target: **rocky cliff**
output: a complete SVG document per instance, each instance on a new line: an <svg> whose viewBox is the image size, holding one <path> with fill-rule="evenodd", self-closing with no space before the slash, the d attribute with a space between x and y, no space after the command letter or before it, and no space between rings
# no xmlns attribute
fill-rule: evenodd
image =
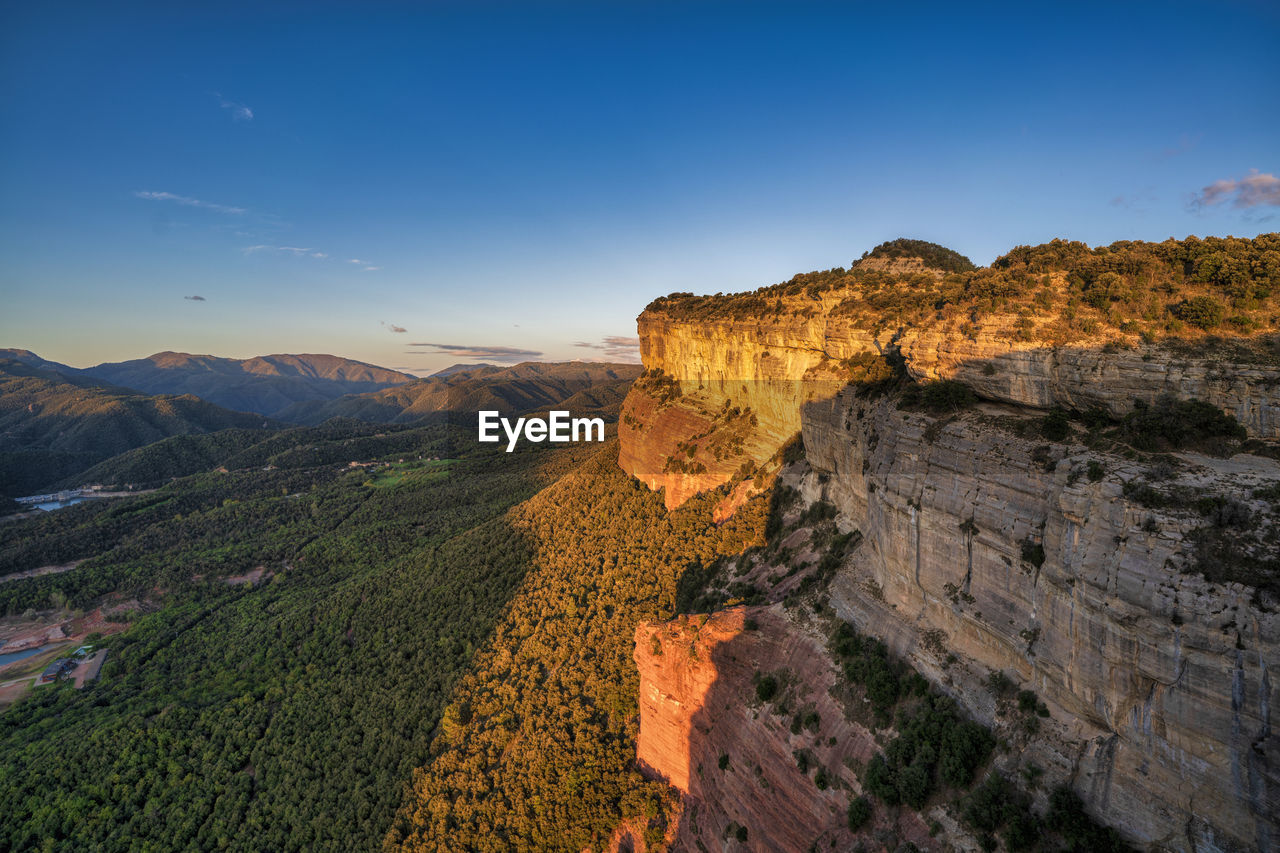
<svg viewBox="0 0 1280 853"><path fill-rule="evenodd" d="M806 401L828 399L850 379L845 363L864 355L892 352L900 356L907 373L919 380L958 379L987 400L1040 409L1102 410L1118 418L1132 411L1135 401L1151 403L1166 395L1203 400L1233 415L1253 438L1280 440L1280 367L1238 341L1193 345L1094 338L1059 346L1017 340L1010 332L1012 317L990 317L961 333L951 323L873 332L858 327L855 318L826 315L682 322L660 308L647 311L638 322L645 367L651 372L624 403L622 466L654 489L665 488L669 508L678 505L694 493L729 481L745 462L762 462L800 428L800 410ZM757 415L744 446L735 452L689 456L699 469L671 467L689 445L715 434L716 418L727 399ZM824 311L834 297L815 303Z"/></svg>
<svg viewBox="0 0 1280 853"><path fill-rule="evenodd" d="M985 312L941 293L955 276L914 274L912 304L881 306L885 288L843 278L825 289L808 280L737 297L674 297L653 304L638 322L647 373L623 406L621 465L677 504L699 490L750 477L798 429L808 458L795 472L805 500L833 503L842 529L860 531L861 540L829 582L829 603L841 617L889 645L982 723L1005 725L985 679L999 671L1043 697L1050 717L1020 748L1049 781L1070 784L1095 816L1144 849L1265 850L1280 844L1280 762L1269 716L1277 697L1270 672L1279 645L1280 464L1268 457L1280 432L1280 373L1267 335L1162 337L1120 315L1133 292L1100 303L1100 320L1078 323L1075 278L1033 270L1044 311L1028 312L1011 296ZM787 751L785 733L763 729L750 711L709 701L719 685L740 682L761 656L804 645L804 630L785 620L769 622L768 641L738 631L733 617L719 614L690 637L688 624L641 628L636 654L644 685L639 759L684 792L701 825L759 833L776 799L824 839L823 796L793 789L770 770L769 751ZM1138 452L1079 424L1046 429L1043 415L1053 407L1123 416L1139 401L1153 403L1169 395L1204 401L1237 418L1254 441L1232 456ZM903 397L902 384L845 385L882 352L916 380L959 379L982 399L976 406L927 411ZM688 755L731 754L726 737L748 743L766 784L748 785L690 766ZM827 675L815 646L805 677L821 688ZM857 751L870 735L842 731L840 748ZM753 414L729 431L716 413L736 410ZM1193 297L1167 284L1174 315ZM674 671L667 641L689 648ZM656 637L664 650L660 661L647 646Z"/></svg>
<svg viewBox="0 0 1280 853"><path fill-rule="evenodd" d="M978 719L992 720L993 708L977 677L987 670L1001 670L1045 697L1064 728L1027 746L1040 765L1069 780L1098 816L1136 842L1163 849L1269 849L1279 839L1280 772L1269 712L1276 697L1269 670L1280 645L1280 621L1272 586L1250 586L1249 558L1275 562L1275 506L1252 496L1280 483L1280 463L1245 454L1226 461L1187 453L1146 463L1065 443L1023 438L1001 425L1002 412L978 410L947 420L899 411L889 400L871 402L846 392L806 412L804 431L810 471L802 491L811 499L830 499L865 538L854 559L832 583L832 603L841 615L887 642L960 699ZM1234 510L1211 521L1185 503L1191 499ZM968 677L946 667L941 647L975 665ZM1218 554L1203 554L1206 541L1217 543Z"/></svg>
<svg viewBox="0 0 1280 853"><path fill-rule="evenodd" d="M879 749L872 731L848 717L830 689L840 680L816 625L775 606L738 608L657 625L642 624L637 630L635 660L641 676L641 735L637 757L642 770L663 778L687 796L671 840L674 850L765 850L850 849L860 836L847 827L848 790L860 790L857 772ZM863 828L861 836L877 832L898 842L913 842L922 849L946 849L930 837L926 821L910 810L894 815L882 811L873 825ZM755 686L762 673L785 673L784 694L770 703L758 699ZM792 726L793 710L803 708L813 722L809 727Z"/></svg>

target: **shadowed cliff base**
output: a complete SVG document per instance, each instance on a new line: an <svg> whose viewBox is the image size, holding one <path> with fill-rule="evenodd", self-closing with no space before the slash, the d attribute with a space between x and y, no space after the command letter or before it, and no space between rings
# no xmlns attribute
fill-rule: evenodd
<svg viewBox="0 0 1280 853"><path fill-rule="evenodd" d="M938 691L882 643L853 629L826 606L828 586L864 546L857 532L841 533L833 506L798 502L794 491L783 484L771 517L769 545L705 567L691 567L681 582L678 607L711 611L637 628L634 655L641 676L638 763L646 774L667 781L681 792L681 810L668 835L673 850L897 850L907 843L924 850L995 849L997 835L1008 849L1127 850L1117 833L1094 824L1057 769L1047 771L1025 755L1041 724L1056 725L1043 701L1005 676L988 678L997 709L992 731L967 719L947 680ZM967 665L954 661L952 673L958 677Z"/></svg>
<svg viewBox="0 0 1280 853"><path fill-rule="evenodd" d="M843 530L859 529L864 541L831 576L831 601L839 615L881 638L981 719L995 721L998 705L987 697L987 673L1006 670L1047 699L1054 723L1025 748L1049 781L1070 783L1089 809L1139 843L1181 849L1268 849L1277 786L1268 708L1275 699L1266 663L1277 640L1275 565L1280 462L1246 453L1227 458L1171 449L1185 444L1229 451L1241 445L1239 427L1211 406L1207 412L1162 398L1119 422L984 403L956 383L900 386L890 394L854 387L804 407L804 444L808 463L786 477L814 511L825 505ZM750 600L750 585L732 594ZM1139 453L1134 444L1163 449Z"/></svg>

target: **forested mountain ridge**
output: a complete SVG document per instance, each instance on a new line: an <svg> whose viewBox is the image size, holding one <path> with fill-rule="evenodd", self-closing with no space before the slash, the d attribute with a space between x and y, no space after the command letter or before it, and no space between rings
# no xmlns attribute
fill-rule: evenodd
<svg viewBox="0 0 1280 853"><path fill-rule="evenodd" d="M227 408L275 416L291 405L304 401L329 400L348 394L374 391L415 380L411 375L328 354L271 355L240 359L170 352L162 352L143 359L101 364L84 370L84 374L104 381L150 393L191 394Z"/></svg>
<svg viewBox="0 0 1280 853"><path fill-rule="evenodd" d="M185 476L217 467L259 441L263 426L284 427L282 423L247 413L229 411L194 397L151 397L109 384L85 371L57 372L34 365L53 364L23 350L24 362L0 360L0 425L4 425L3 469L11 496L57 487L70 488L89 482L132 487L157 485L172 477ZM599 416L613 422L638 365L574 363L527 363L508 368L479 365L461 366L443 376L409 382L374 393L292 405L284 410L288 418L315 424L333 419L403 425L434 419L474 425L476 411L493 408L507 414L529 414L567 406L577 416ZM143 414L140 400L170 401L153 405L157 413L180 410L193 418L187 425ZM121 401L133 401L135 411L126 417ZM201 438L203 433L232 429L240 431ZM116 412L116 418L102 419L106 412ZM300 440L296 432L282 441Z"/></svg>
<svg viewBox="0 0 1280 853"><path fill-rule="evenodd" d="M49 486L111 456L174 435L197 434L232 428L260 431L273 425L260 415L228 410L193 396L152 396L121 388L102 385L100 381L77 375L69 376L5 359L0 360L0 478L4 495L17 496Z"/></svg>
<svg viewBox="0 0 1280 853"><path fill-rule="evenodd" d="M80 369L64 364L45 359L30 350L15 348L0 348L0 359L6 359L21 363L34 368L59 373L67 377L75 377L81 373Z"/></svg>

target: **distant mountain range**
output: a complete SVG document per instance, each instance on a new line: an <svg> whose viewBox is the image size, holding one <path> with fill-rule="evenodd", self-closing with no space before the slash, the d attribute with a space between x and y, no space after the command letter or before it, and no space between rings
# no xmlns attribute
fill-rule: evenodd
<svg viewBox="0 0 1280 853"><path fill-rule="evenodd" d="M410 423L440 412L468 413L486 409L510 413L534 411L551 406L561 406L577 414L620 404L629 386L643 372L641 365L568 362L556 363L529 362L506 368L489 365L460 365L426 378L369 393L345 396L334 400L299 403L277 412L277 417L294 423L316 425L336 416L383 423Z"/></svg>
<svg viewBox="0 0 1280 853"><path fill-rule="evenodd" d="M82 375L68 374L0 357L0 495L13 496L27 494L72 475L114 455L175 435L198 434L233 428L264 429L274 424L260 415L228 410L191 395L155 396L109 385ZM55 364L36 357L39 364Z"/></svg>
<svg viewBox="0 0 1280 853"><path fill-rule="evenodd" d="M432 374L431 377L445 377L455 373L475 371L484 368L502 369L495 365L487 363L476 363L474 364L456 364L445 368Z"/></svg>
<svg viewBox="0 0 1280 853"><path fill-rule="evenodd" d="M86 377L150 394L192 394L206 401L229 409L273 416L283 409L300 402L333 399L346 395L374 391L415 380L412 375L328 354L281 354L239 359L171 352L162 352L143 358L80 369L46 360L27 350L0 350L0 356L66 375Z"/></svg>
<svg viewBox="0 0 1280 853"><path fill-rule="evenodd" d="M15 496L41 491L56 483L67 483L102 461L171 436L194 435L234 428L259 430L293 424L317 425L336 417L398 425L492 408L507 414L534 412L554 407L614 419L629 386L643 369L638 365L580 363L524 363L509 368L486 364L455 365L425 379L332 355L273 355L243 360L166 352L146 358L80 369L42 358L26 349L0 349L0 495Z"/></svg>

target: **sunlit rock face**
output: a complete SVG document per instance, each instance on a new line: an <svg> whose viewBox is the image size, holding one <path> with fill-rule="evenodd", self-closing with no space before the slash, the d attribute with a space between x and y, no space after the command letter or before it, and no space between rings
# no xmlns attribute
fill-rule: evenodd
<svg viewBox="0 0 1280 853"><path fill-rule="evenodd" d="M915 812L879 810L875 821L855 834L848 829L846 815L851 793L861 790L854 768L863 764L879 749L872 733L849 718L829 690L839 677L817 629L796 622L779 604L769 607L735 608L707 616L684 617L673 622L638 626L634 656L641 676L641 722L637 756L642 772L668 782L682 794L682 809L671 832L672 850L769 850L850 849L861 839L873 845L876 832L890 832L902 842L913 841L922 850L946 849L930 836L925 821ZM756 697L755 680L761 672L781 674L787 679L788 700L819 715L817 728L791 731L791 718ZM823 767L832 779L823 790L814 785L815 767ZM802 772L796 758L797 750L806 750L814 766ZM745 831L746 845L738 840L739 828Z"/></svg>
<svg viewBox="0 0 1280 853"><path fill-rule="evenodd" d="M843 361L866 354L891 352L900 355L907 373L919 380L958 379L986 400L1036 408L1103 409L1116 417L1130 412L1136 401L1151 403L1163 395L1204 400L1235 416L1253 438L1280 439L1280 367L1229 341L1202 344L1189 351L1134 340L1084 339L1058 346L1018 339L1009 333L1017 318L1003 315L984 316L959 331L955 320L930 319L910 326L868 326L865 318L846 317L835 309L849 293L835 290L812 297L780 299L777 312L700 320L651 306L637 320L644 366L681 390L677 397L650 379L637 382L626 400L619 429L622 467L654 489L664 489L668 507L678 506L694 494L730 481L745 463L763 463L800 429L802 404L831 398L849 377ZM704 452L723 427L715 421L726 400L756 416L732 452ZM689 441L700 444L695 456L681 455Z"/></svg>
<svg viewBox="0 0 1280 853"><path fill-rule="evenodd" d="M1271 729L1280 629L1277 601L1215 537L1254 536L1248 558L1260 564L1279 555L1274 506L1252 492L1280 480L1280 465L1250 454L1223 460L1183 453L1146 461L1037 437L1009 423L1037 418L1054 405L1084 410L1097 406L1119 415L1163 395L1205 400L1236 416L1254 438L1280 438L1280 368L1211 350L1189 353L1137 342L1122 347L1101 339L1057 347L1013 340L1001 318L979 318L961 335L943 323L869 332L829 312L837 293L795 312L698 322L648 310L639 323L645 367L681 384L681 395L641 379L624 406L620 465L677 505L699 491L733 481L744 465L767 461L796 431L802 431L810 470L801 485L805 499L834 502L843 529L858 528L865 537L831 585L831 604L860 630L883 639L980 720L992 721L995 703L981 681L989 671L1003 670L1047 701L1053 717L1025 749L1052 782L1070 783L1097 818L1148 850L1266 850L1280 845L1280 756ZM899 352L908 373L921 380L958 378L985 401L951 418L901 411L892 399L863 397L842 385L841 362L864 352ZM649 738L651 766L686 792L696 784L677 744L697 737L697 729L668 715L668 734ZM642 659L646 638L637 636L637 661L681 703L684 689L708 690ZM1195 504L1202 497L1246 509L1223 530ZM730 731L755 724L712 704L704 713ZM716 418L726 405L751 410L756 423L729 427ZM926 648L928 637L960 661L949 666ZM1153 501L1131 487L1145 483L1172 500ZM664 719L652 702L646 720Z"/></svg>
<svg viewBox="0 0 1280 853"><path fill-rule="evenodd" d="M778 323L750 320L703 323L682 322L655 310L639 318L642 356L646 369L662 376L660 381L642 377L627 396L619 426L621 467L655 490L663 489L667 506L674 509L694 494L729 482L747 465L757 465L768 459L800 429L800 409L805 402L832 396L846 381L837 361L863 352L876 352L884 342L849 326L831 330L823 318L782 318ZM726 403L740 411L738 416L725 416Z"/></svg>

